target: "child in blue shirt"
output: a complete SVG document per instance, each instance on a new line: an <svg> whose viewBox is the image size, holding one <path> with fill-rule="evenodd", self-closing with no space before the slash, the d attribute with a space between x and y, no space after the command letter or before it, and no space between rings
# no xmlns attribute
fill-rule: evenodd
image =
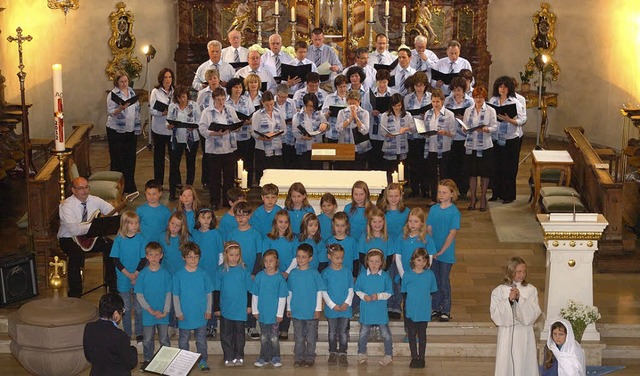
<svg viewBox="0 0 640 376"><path fill-rule="evenodd" d="M374 206L370 198L370 192L367 184L363 181L356 181L353 185L351 190L352 202L345 206L344 210L349 217L350 229L350 235L355 239L359 239L366 231L367 219L370 211Z"/></svg>
<svg viewBox="0 0 640 376"><path fill-rule="evenodd" d="M294 367L310 367L314 365L315 359L315 353L318 329L318 321L322 307L322 291L326 291L323 280L317 270L310 267L310 262L313 258L313 248L307 243L298 245L296 253L297 268L291 271L287 283L289 292L287 300L287 315L293 319L295 344L294 349Z"/></svg>
<svg viewBox="0 0 640 376"><path fill-rule="evenodd" d="M351 305L354 293L352 288L354 287L352 273L349 269L342 264L345 257L345 252L342 246L338 244L331 244L327 246L328 258L331 264L322 273L322 278L326 287L326 291L323 291L323 297L325 304L325 315L328 321L328 338L330 355L328 361L328 365L335 365L339 363L342 366L348 366L347 351L349 335L349 321L352 314Z"/></svg>
<svg viewBox="0 0 640 376"><path fill-rule="evenodd" d="M181 211L174 211L171 216L168 222L166 231L163 235L160 243L163 247L163 266L172 274L184 267L185 263L184 259L182 256L181 247L190 240L190 233L187 227L187 223L186 214Z"/></svg>
<svg viewBox="0 0 640 376"><path fill-rule="evenodd" d="M213 284L205 270L198 267L201 251L197 244L188 241L182 248L182 252L185 262L185 267L177 271L173 276L172 287L174 307L179 329L179 349L189 350L189 339L193 329L197 351L201 356L198 366L200 370L205 371L210 370L207 364L208 354L206 335L206 325L211 316Z"/></svg>
<svg viewBox="0 0 640 376"><path fill-rule="evenodd" d="M318 218L314 213L307 213L303 218L297 244L308 244L311 246L316 257L310 260L310 267L320 272L323 270L319 267L322 262L324 268L328 265L328 260L326 256L325 244L322 238L320 230Z"/></svg>
<svg viewBox="0 0 640 376"><path fill-rule="evenodd" d="M278 211L282 209L277 203L279 190L275 184L268 183L262 187L261 196L263 204L254 211L249 222L251 226L257 230L262 236L266 236L271 231L273 219Z"/></svg>
<svg viewBox="0 0 640 376"><path fill-rule="evenodd" d="M187 220L187 227L189 231L193 231L196 221L195 212L199 206L200 202L196 191L193 187L189 185L185 185L181 194L179 200L178 204L176 208L177 211L182 211L185 213Z"/></svg>
<svg viewBox="0 0 640 376"><path fill-rule="evenodd" d="M227 191L228 203L230 208L222 217L219 224L219 228L220 233L224 236L229 233L233 230L237 228L237 223L234 217L234 208L237 203L242 202L246 202L246 195L243 191L238 188L232 188Z"/></svg>
<svg viewBox="0 0 640 376"><path fill-rule="evenodd" d="M145 249L146 257L148 264L139 274L134 289L138 303L142 307L143 343L143 354L144 360L140 368L143 371L152 359L155 352L154 346L155 342L154 340L156 329L158 333L158 338L160 345L169 347L170 343L168 333L169 315L171 307L171 285L172 279L171 275L160 263L163 256L162 246L158 242L154 241L148 243Z"/></svg>
<svg viewBox="0 0 640 376"><path fill-rule="evenodd" d="M307 198L307 191L303 184L299 182L294 182L289 189L285 201L285 207L289 212L291 227L294 234L296 236L300 234L300 225L305 214L310 213L315 213Z"/></svg>
<svg viewBox="0 0 640 376"><path fill-rule="evenodd" d="M223 262L218 271L214 295L214 314L220 318L220 339L223 352L225 366L244 366L245 326L247 315L251 313L250 294L253 282L250 273L243 262L241 249L239 243L235 241L225 242Z"/></svg>
<svg viewBox="0 0 640 376"><path fill-rule="evenodd" d="M337 244L341 246L343 250L345 267L353 272L354 279L356 277L359 270L359 254L357 241L349 235L349 220L347 214L344 212L338 212L333 217L331 231L333 235L326 239L326 245Z"/></svg>
<svg viewBox="0 0 640 376"><path fill-rule="evenodd" d="M359 364L363 364L367 362L367 343L369 339L371 330L373 326L378 326L384 342L384 351L385 355L379 362L380 365L385 366L389 365L393 359L393 342L388 324L387 301L391 296L393 292L392 287L392 283L387 273L383 271L385 261L385 257L383 251L375 248L368 251L366 255L366 261L367 271L359 275L355 283L355 292L361 298L359 320L361 325L360 329L358 345L358 360Z"/></svg>
<svg viewBox="0 0 640 376"><path fill-rule="evenodd" d="M360 237L358 245L359 258L361 266L359 273L362 273L366 271L366 256L369 250L374 249L378 249L383 252L385 259L386 270L389 268L393 260L393 242L389 239L387 231L387 226L384 213L381 210L374 206L371 210L367 219L365 233Z"/></svg>
<svg viewBox="0 0 640 376"><path fill-rule="evenodd" d="M282 322L288 293L286 279L279 273L278 256L278 252L273 249L269 249L264 253L263 258L264 270L258 273L255 278L253 285L252 295L252 313L260 325L261 339L260 337L261 344L260 355L254 365L261 368L270 362L275 367L281 367L280 354L280 348L278 340L279 334L279 323Z"/></svg>
<svg viewBox="0 0 640 376"><path fill-rule="evenodd" d="M426 334L428 322L432 320L429 313L431 310L431 294L437 291L436 281L433 272L429 269L430 265L430 257L425 248L417 248L412 255L410 261L411 269L406 271L402 280L401 290L404 296L405 324L408 337L411 356L410 368L425 368Z"/></svg>
<svg viewBox="0 0 640 376"><path fill-rule="evenodd" d="M112 247L110 255L116 267L117 281L117 286L118 292L124 300L126 310L133 313L123 318L122 322L124 331L131 337L132 331L131 317L135 315L135 328L136 338L138 342L142 343L143 339L142 318L142 311L140 306L135 298L133 290L139 273L146 264L145 251L145 247L148 241L143 235L139 233L139 217L134 211L128 210L122 214L120 221L120 228Z"/></svg>
<svg viewBox="0 0 640 376"><path fill-rule="evenodd" d="M162 195L162 185L155 180L151 179L145 183L145 193L146 203L136 208L136 212L140 218L140 232L150 241L159 241L165 229L171 215L170 209L159 202Z"/></svg>
<svg viewBox="0 0 640 376"><path fill-rule="evenodd" d="M378 206L385 214L389 238L394 239L401 235L402 235L403 228L409 215L410 209L406 207L403 201L403 197L402 186L398 183L392 183L387 186L382 196L382 199L378 201Z"/></svg>
<svg viewBox="0 0 640 376"><path fill-rule="evenodd" d="M200 247L201 255L199 266L207 272L211 281L215 281L218 268L221 262L223 243L222 236L219 231L215 228L216 222L216 218L210 208L203 207L198 209L197 214L197 220L193 234L193 241ZM211 338L215 338L217 334L217 320L214 314L207 324L207 337Z"/></svg>
<svg viewBox="0 0 640 376"><path fill-rule="evenodd" d="M324 240L328 239L332 233L332 219L337 210L338 205L335 196L332 194L327 192L321 197L320 202L322 213L318 215L321 233Z"/></svg>

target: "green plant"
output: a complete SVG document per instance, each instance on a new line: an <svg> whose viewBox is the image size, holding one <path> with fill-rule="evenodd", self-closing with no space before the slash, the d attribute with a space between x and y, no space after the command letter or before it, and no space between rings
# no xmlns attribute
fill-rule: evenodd
<svg viewBox="0 0 640 376"><path fill-rule="evenodd" d="M525 70L524 72L520 71L519 74L520 78L522 83L529 83L529 82L532 77L534 73L534 71L532 70Z"/></svg>
<svg viewBox="0 0 640 376"><path fill-rule="evenodd" d="M118 68L126 72L128 76L130 81L132 81L140 77L140 73L142 68L140 64L136 64L132 61L130 59L122 58L118 64Z"/></svg>
<svg viewBox="0 0 640 376"><path fill-rule="evenodd" d="M586 306L582 303L570 299L568 302L568 306L560 310L560 315L565 319L571 323L576 340L580 342L586 328L589 324L594 323L602 317L595 306Z"/></svg>

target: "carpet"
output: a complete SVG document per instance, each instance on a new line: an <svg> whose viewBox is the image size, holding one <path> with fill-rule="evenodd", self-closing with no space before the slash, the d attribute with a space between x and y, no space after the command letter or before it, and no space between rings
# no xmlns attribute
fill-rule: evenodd
<svg viewBox="0 0 640 376"><path fill-rule="evenodd" d="M539 243L543 241L543 236L542 229L535 216L535 212L531 210L527 195L518 195L515 201L509 204L504 204L500 201L493 202L489 202L489 209L494 227L500 242Z"/></svg>

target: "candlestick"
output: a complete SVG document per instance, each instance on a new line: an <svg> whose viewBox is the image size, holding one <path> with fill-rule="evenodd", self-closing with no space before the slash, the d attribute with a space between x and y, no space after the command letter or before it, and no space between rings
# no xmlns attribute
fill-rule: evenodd
<svg viewBox="0 0 640 376"><path fill-rule="evenodd" d="M262 26L263 21L256 21L258 28L257 40L257 44L260 46L262 46Z"/></svg>
<svg viewBox="0 0 640 376"><path fill-rule="evenodd" d="M404 172L405 172L404 169L405 166L404 166L403 162L400 162L398 166L398 177L400 181L404 180L405 175Z"/></svg>
<svg viewBox="0 0 640 376"><path fill-rule="evenodd" d="M389 36L389 21L391 17L387 14L388 15L383 16L383 18L385 22L385 35Z"/></svg>
<svg viewBox="0 0 640 376"><path fill-rule="evenodd" d="M54 150L50 151L51 155L56 156L59 162L59 174L60 196L60 202L63 202L65 199L65 182L66 184L65 175L65 161L67 157L73 154L72 149L67 149L60 151Z"/></svg>
<svg viewBox="0 0 640 376"><path fill-rule="evenodd" d="M403 6L402 11L402 22L405 23L406 21L406 6Z"/></svg>
<svg viewBox="0 0 640 376"><path fill-rule="evenodd" d="M281 16L281 14L274 14L273 16L275 19L275 33L278 34L279 34L279 19Z"/></svg>
<svg viewBox="0 0 640 376"><path fill-rule="evenodd" d="M390 7L389 0L386 0L385 3L385 16L389 16L390 14L390 12L389 5Z"/></svg>
<svg viewBox="0 0 640 376"><path fill-rule="evenodd" d="M63 98L62 75L62 68L61 64L52 64L53 76L53 95L54 119L55 151L65 151L65 139L63 113Z"/></svg>
<svg viewBox="0 0 640 376"><path fill-rule="evenodd" d="M296 20L296 16L295 7L291 7L291 18L290 16L291 21L289 22L295 22Z"/></svg>
<svg viewBox="0 0 640 376"><path fill-rule="evenodd" d="M241 188L247 188L248 186L248 172L245 170L243 170L241 176Z"/></svg>
<svg viewBox="0 0 640 376"><path fill-rule="evenodd" d="M289 22L289 23L291 26L291 46L295 46L296 38L296 21L294 20Z"/></svg>
<svg viewBox="0 0 640 376"><path fill-rule="evenodd" d="M260 6L258 6L257 11L257 20L258 22L262 22L262 7Z"/></svg>
<svg viewBox="0 0 640 376"><path fill-rule="evenodd" d="M395 170L392 174L392 182L394 183L398 183L399 181L398 176L398 172L396 171Z"/></svg>
<svg viewBox="0 0 640 376"><path fill-rule="evenodd" d="M244 169L244 163L242 159L239 159L237 162L237 177L240 178Z"/></svg>
<svg viewBox="0 0 640 376"><path fill-rule="evenodd" d="M369 47L368 45L369 51L373 51L373 26L374 26L376 22L372 20L367 22L369 25Z"/></svg>
<svg viewBox="0 0 640 376"><path fill-rule="evenodd" d="M401 22L402 28L401 41L401 45L405 45L406 39L406 35L405 37L406 32L406 28L407 22Z"/></svg>
<svg viewBox="0 0 640 376"><path fill-rule="evenodd" d="M279 15L280 15L279 1L277 0L275 1L274 14Z"/></svg>

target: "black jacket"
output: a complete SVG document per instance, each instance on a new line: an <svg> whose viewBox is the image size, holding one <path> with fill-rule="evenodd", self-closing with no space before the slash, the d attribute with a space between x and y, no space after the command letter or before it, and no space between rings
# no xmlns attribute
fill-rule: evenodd
<svg viewBox="0 0 640 376"><path fill-rule="evenodd" d="M130 342L130 337L124 332L115 326L112 321L99 319L97 321L86 324L83 337L84 354L86 358L92 365L90 376L127 376L131 375L130 370L134 368L138 364L137 350Z"/></svg>

